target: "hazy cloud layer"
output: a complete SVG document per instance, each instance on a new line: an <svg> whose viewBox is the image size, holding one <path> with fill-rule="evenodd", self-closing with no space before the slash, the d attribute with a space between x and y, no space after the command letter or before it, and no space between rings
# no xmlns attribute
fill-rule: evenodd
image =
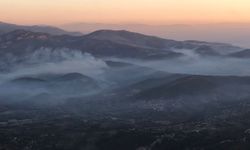
<svg viewBox="0 0 250 150"><path fill-rule="evenodd" d="M10 72L2 74L2 78L15 78L21 76L33 75L42 74L56 74L77 73L82 73L82 74L96 78L100 78L101 77L104 70L107 66L105 62L99 59L98 59L87 53L83 53L79 51L75 50L65 49L57 49L53 50L48 48L42 48L23 58L21 58L21 63L16 62L17 58L13 57L13 61L9 61L14 64L9 65L12 67Z"/></svg>
<svg viewBox="0 0 250 150"><path fill-rule="evenodd" d="M191 50L174 50L177 52L181 52L186 55L185 56L177 59L164 59L153 61L148 61L132 59L120 59L114 58L111 60L120 61L121 61L138 65L155 69L155 70L159 70L171 73L193 74L200 75L222 75L229 76L227 75L240 76L249 76L250 74L250 60L248 59L233 58L225 57L212 57L206 56L208 57L202 57L197 54Z"/></svg>

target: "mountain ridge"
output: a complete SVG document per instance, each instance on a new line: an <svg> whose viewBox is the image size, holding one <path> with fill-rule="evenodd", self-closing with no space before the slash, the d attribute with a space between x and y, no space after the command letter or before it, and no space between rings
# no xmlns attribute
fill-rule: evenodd
<svg viewBox="0 0 250 150"><path fill-rule="evenodd" d="M52 35L47 33L39 32L35 32L23 30L15 30L7 33L0 34L0 49L2 53L19 51L20 49L24 50L22 52L28 51L30 52L40 48L48 48L55 49L66 48L78 50L82 52L86 52L99 57L116 56L120 57L139 58L155 59L164 58L174 58L183 56L183 52L187 49L192 51L202 56L219 56L236 52L244 50L240 48L229 44L219 43L213 43L198 41L177 41L173 40L165 39L158 37L137 33L124 30L99 30L91 33L87 35L80 36L62 35ZM179 49L180 51L175 51L175 49Z"/></svg>
<svg viewBox="0 0 250 150"><path fill-rule="evenodd" d="M0 32L4 33L9 32L16 30L25 30L35 32L42 32L54 35L62 35L66 34L71 35L82 35L81 33L77 32L69 32L59 28L53 26L43 25L30 25L32 26L26 25L20 25L8 23L2 22L0 20Z"/></svg>

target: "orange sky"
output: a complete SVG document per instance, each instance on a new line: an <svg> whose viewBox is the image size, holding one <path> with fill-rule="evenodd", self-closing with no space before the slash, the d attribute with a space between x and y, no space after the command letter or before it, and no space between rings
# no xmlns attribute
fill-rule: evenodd
<svg viewBox="0 0 250 150"><path fill-rule="evenodd" d="M0 21L22 24L47 24L56 25L75 22L90 22L113 23L135 23L156 24L195 23L208 23L231 22L250 22L250 0L0 0Z"/></svg>

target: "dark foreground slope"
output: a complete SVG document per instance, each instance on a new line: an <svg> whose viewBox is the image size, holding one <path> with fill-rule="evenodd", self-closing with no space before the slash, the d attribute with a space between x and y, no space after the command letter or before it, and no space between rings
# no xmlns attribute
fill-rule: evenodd
<svg viewBox="0 0 250 150"><path fill-rule="evenodd" d="M158 150L172 149L176 150L189 149L206 149L211 150L218 149L247 150L250 142L249 127L250 123L249 116L250 104L249 97L250 77L220 76L206 76L164 73L166 72L153 71L149 68L134 66L127 64L116 62L107 62L112 69L107 71L110 74L116 73L116 77L113 81L119 85L115 84L109 88L92 95L68 95L69 97L49 105L48 101L55 101L57 95L51 93L46 96L39 94L33 98L13 103L7 103L1 100L0 115L0 149L15 150L25 149L36 150L42 150L46 149L51 150L69 150L73 149L78 150L110 150L114 149L125 150L135 150L139 149ZM10 84L21 85L25 83L26 89L35 85L46 86L53 84L58 84L63 87L69 89L76 84L82 85L75 90L75 93L86 92L84 85L90 84L94 89L98 88L98 83L89 77L78 73L71 73L64 75L42 76L35 78L21 78L10 81ZM133 72L133 76L140 75L141 79L130 77L131 82L124 82L118 77L124 75L124 70ZM67 94L64 89L59 88L57 92ZM42 101L46 101L47 105L43 105Z"/></svg>

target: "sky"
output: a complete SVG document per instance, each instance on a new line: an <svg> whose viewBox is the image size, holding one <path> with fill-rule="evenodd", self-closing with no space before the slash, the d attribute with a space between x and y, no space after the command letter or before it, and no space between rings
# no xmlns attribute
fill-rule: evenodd
<svg viewBox="0 0 250 150"><path fill-rule="evenodd" d="M80 22L117 23L127 23L154 24L160 25L165 24L189 24L210 23L233 22L250 22L250 0L0 0L0 21L21 24L43 24L56 25Z"/></svg>

